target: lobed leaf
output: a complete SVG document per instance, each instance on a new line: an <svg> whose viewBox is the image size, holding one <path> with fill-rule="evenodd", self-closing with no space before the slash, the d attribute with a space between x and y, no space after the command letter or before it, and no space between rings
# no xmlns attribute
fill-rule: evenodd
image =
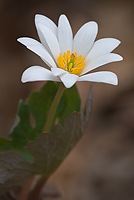
<svg viewBox="0 0 134 200"><path fill-rule="evenodd" d="M25 103L21 100L19 104L18 110L16 118L15 123L12 128L12 130L10 134L8 139L0 138L0 152L3 152L11 150L19 153L25 158L29 160L32 160L32 156L24 149L28 141L35 140L43 131L46 119L47 116L51 105L60 84L52 82L47 82L41 90L40 92L33 92L30 96ZM79 111L80 109L80 100L78 92L76 86L73 87L67 90L65 90L62 98L59 104L56 114L55 119L58 118L59 122L63 124L64 119L71 113L75 110L75 111ZM32 118L34 122L34 126L30 123L30 118Z"/></svg>
<svg viewBox="0 0 134 200"><path fill-rule="evenodd" d="M57 168L65 158L76 143L81 136L82 135L81 128L81 118L79 113L75 112L74 112L66 119L64 123L64 128L63 126L59 124L54 126L52 132L53 133L44 133L39 136L38 137L35 141L30 141L26 146L26 150L32 155L34 159L31 162L27 160L20 155L16 152L11 151L3 153L0 154L0 194L4 193L16 185L20 184L21 183L32 176L36 174L40 174L46 176L44 177L49 177Z"/></svg>
<svg viewBox="0 0 134 200"><path fill-rule="evenodd" d="M10 136L10 137L15 136L14 140L9 140L9 144L6 139L1 139L1 143L3 143L6 147L8 151L12 146L9 146L14 143L14 148L17 149L18 147L18 152L13 151L9 151L0 154L0 196L14 187L18 185L25 181L32 176L38 174L48 177L55 171L78 141L83 133L83 127L85 128L86 124L82 120L88 120L91 109L91 103L89 103L91 99L88 100L87 103L85 114L81 115L79 112L74 112L68 116L65 120L63 125L59 124L56 125L52 128L51 133L43 133L38 136L36 136L40 133L36 130L41 130L42 124L38 122L38 126L33 128L30 124L29 119L31 112L33 116L37 113L36 109L37 107L35 103L33 103L35 98L38 103L38 95L42 95L37 93L32 95L37 95L36 98L31 97L27 104L25 104L21 101L19 106L18 115L20 120L18 120L18 125L14 129ZM27 139L29 140L34 137L38 137L33 141L29 141L26 145L25 149L26 155L24 159L24 153L17 153L20 151ZM59 110L57 116L63 116L61 110ZM19 142L15 145L15 140ZM28 155L31 159L27 160ZM20 137L23 141L19 141ZM22 147L19 150L19 145ZM23 124L22 118L25 123ZM39 104L37 103L37 104L39 108ZM70 110L73 108L71 106ZM25 133L23 138L23 133ZM28 133L29 135L25 134ZM33 101L31 99L33 98Z"/></svg>

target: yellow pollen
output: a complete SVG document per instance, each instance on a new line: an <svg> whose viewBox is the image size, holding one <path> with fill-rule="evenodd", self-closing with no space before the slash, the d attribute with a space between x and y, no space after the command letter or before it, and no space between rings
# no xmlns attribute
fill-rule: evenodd
<svg viewBox="0 0 134 200"><path fill-rule="evenodd" d="M82 58L82 55L81 55L77 57L77 52L70 54L70 50L68 50L67 53L64 52L63 56L60 52L58 59L57 57L59 69L60 68L64 70L67 71L72 74L79 75L81 72L83 68L86 64L85 59L87 58L85 57Z"/></svg>

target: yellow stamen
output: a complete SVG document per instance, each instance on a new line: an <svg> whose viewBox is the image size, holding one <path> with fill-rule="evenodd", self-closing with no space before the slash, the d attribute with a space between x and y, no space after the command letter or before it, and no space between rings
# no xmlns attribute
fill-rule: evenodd
<svg viewBox="0 0 134 200"><path fill-rule="evenodd" d="M83 68L86 64L85 59L87 58L85 57L82 58L82 55L81 55L77 57L77 52L75 52L71 54L70 55L70 50L68 50L67 53L64 52L63 56L60 52L58 59L57 57L59 69L60 68L64 70L67 71L72 74L79 75L81 72Z"/></svg>

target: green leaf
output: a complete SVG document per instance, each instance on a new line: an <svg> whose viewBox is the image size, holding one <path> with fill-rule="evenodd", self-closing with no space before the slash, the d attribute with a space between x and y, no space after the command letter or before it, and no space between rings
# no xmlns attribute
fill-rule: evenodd
<svg viewBox="0 0 134 200"><path fill-rule="evenodd" d="M48 113L53 100L58 89L59 85L59 84L52 82L47 82L41 90L40 92L33 92L27 100L26 103L28 105L30 112L34 118L35 120L35 125L36 123L34 130L37 135L41 134L43 131L44 126L46 119Z"/></svg>
<svg viewBox="0 0 134 200"><path fill-rule="evenodd" d="M42 175L47 178L54 172L66 157L81 137L83 133L83 125L85 129L85 126L83 120L87 119L86 120L86 124L89 117L91 110L91 91L87 103L86 108L85 115L77 112L74 112L68 116L64 122L64 127L60 124L55 125L50 133L43 133L39 135L35 141L29 141L26 146L26 151L33 157L33 161L29 161L22 157L19 153L12 151L5 152L0 154L0 195L6 192L13 187L18 185L32 176L38 174ZM5 142L3 139L3 143Z"/></svg>
<svg viewBox="0 0 134 200"><path fill-rule="evenodd" d="M22 183L35 173L34 169L32 169L30 163L22 157L21 157L19 153L11 151L3 153L0 154L0 195L5 193L6 192L10 189Z"/></svg>
<svg viewBox="0 0 134 200"><path fill-rule="evenodd" d="M77 86L72 86L74 87L65 90L62 98L60 103L58 107L58 111L60 110L62 111L58 113L57 111L57 115L59 119L59 123L63 124L64 121L67 116L74 111L78 111L79 113L80 109L80 103L81 103L78 91L76 87ZM62 104L62 109L60 109L60 107Z"/></svg>
<svg viewBox="0 0 134 200"><path fill-rule="evenodd" d="M81 118L79 113L75 112L74 112L66 119L64 123L64 128L63 126L59 124L54 126L52 132L53 133L44 133L39 136L36 140L37 141L31 141L27 143L26 149L33 157L34 158L33 162L28 161L22 157L16 152L11 151L3 153L0 154L0 194L4 193L16 185L20 184L21 183L30 177L36 174L40 174L46 176L44 177L49 177L57 168L60 164L65 158L76 143L81 136L82 135L81 128Z"/></svg>
<svg viewBox="0 0 134 200"><path fill-rule="evenodd" d="M30 96L25 103L21 100L19 103L19 105L16 119L11 132L8 139L6 139L0 138L0 152L3 152L11 150L15 151L19 153L25 158L29 160L32 160L32 156L24 149L28 141L35 140L43 131L46 119L47 116L51 105L57 91L60 84L52 82L47 82L43 87L40 92L33 92ZM59 122L63 124L64 119L71 113L74 111L79 111L80 109L80 100L78 92L76 86L73 86L72 88L65 90L62 98L59 104L56 114L55 119L58 118ZM34 126L31 124L30 119L32 118L34 122Z"/></svg>
<svg viewBox="0 0 134 200"><path fill-rule="evenodd" d="M28 144L26 148L29 152L33 155L35 163L34 162L33 167L36 165L38 173L40 174L40 173L47 177L49 177L52 172L56 169L65 158L78 140L82 134L81 129L81 124L82 126L80 114L76 112L74 112L66 119L64 123L64 128L62 125L58 124L54 126L51 133L46 133L38 138L36 141L30 142Z"/></svg>

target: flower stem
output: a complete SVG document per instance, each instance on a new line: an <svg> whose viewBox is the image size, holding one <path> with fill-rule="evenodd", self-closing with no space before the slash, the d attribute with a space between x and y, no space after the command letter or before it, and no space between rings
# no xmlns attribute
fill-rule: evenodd
<svg viewBox="0 0 134 200"><path fill-rule="evenodd" d="M64 91L65 87L61 82L61 85L60 85L55 97L50 108L47 118L45 124L44 130L45 132L49 132L51 130L53 122L57 108L60 100Z"/></svg>
<svg viewBox="0 0 134 200"><path fill-rule="evenodd" d="M38 200L39 198L40 193L47 180L48 179L43 176L41 177L40 178L32 192L30 194L27 200Z"/></svg>
<svg viewBox="0 0 134 200"><path fill-rule="evenodd" d="M25 183L20 194L19 199L20 200L27 200L28 198L29 192L31 188L32 182L33 184L34 177L32 177L28 179Z"/></svg>
<svg viewBox="0 0 134 200"><path fill-rule="evenodd" d="M51 129L54 119L55 115L58 105L63 93L65 88L63 84L61 83L53 101L48 114L45 125L44 130L45 132L49 132ZM37 200L42 189L47 180L46 177L42 176L41 176L32 192L31 193L28 199L29 200Z"/></svg>
<svg viewBox="0 0 134 200"><path fill-rule="evenodd" d="M36 185L31 192L29 196L28 194L32 183L32 179L26 183L24 187L20 196L20 199L18 200L37 200L41 191L41 190L46 182L46 177L42 176L41 176ZM53 101L49 111L48 114L45 125L44 130L45 132L49 132L51 130L55 115L57 108L63 93L65 88L65 87L61 82L61 85L60 85Z"/></svg>

